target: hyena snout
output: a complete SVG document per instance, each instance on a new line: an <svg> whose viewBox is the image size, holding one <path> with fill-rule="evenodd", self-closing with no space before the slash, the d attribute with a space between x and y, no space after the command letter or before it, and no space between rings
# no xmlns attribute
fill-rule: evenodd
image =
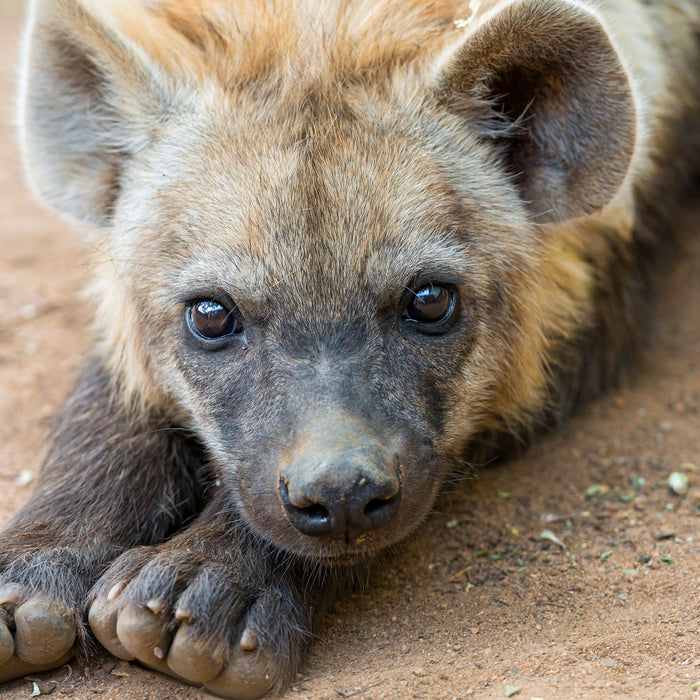
<svg viewBox="0 0 700 700"><path fill-rule="evenodd" d="M304 535L349 540L357 539L365 532L378 529L389 524L398 512L401 498L401 480L399 455L362 431L358 431L356 424L336 425L326 427L320 435L305 438L294 451L288 466L281 470L279 488L286 515L291 524Z"/></svg>

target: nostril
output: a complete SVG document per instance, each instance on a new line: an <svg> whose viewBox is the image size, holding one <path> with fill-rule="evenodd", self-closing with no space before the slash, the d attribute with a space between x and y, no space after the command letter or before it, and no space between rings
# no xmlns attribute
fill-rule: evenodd
<svg viewBox="0 0 700 700"><path fill-rule="evenodd" d="M328 510L323 506L319 504L313 504L307 507L301 508L293 506L298 512L303 514L307 517L314 520L325 520L329 518L330 514Z"/></svg>
<svg viewBox="0 0 700 700"><path fill-rule="evenodd" d="M330 512L326 507L318 503L311 503L307 505L295 505L289 497L288 482L284 474L280 479L279 490L284 509L291 523L304 534L311 536L318 536L328 534L334 525Z"/></svg>
<svg viewBox="0 0 700 700"><path fill-rule="evenodd" d="M396 496L385 499L373 499L367 503L363 511L365 515L370 516L374 515L378 513L391 505L396 500Z"/></svg>
<svg viewBox="0 0 700 700"><path fill-rule="evenodd" d="M401 498L401 474L398 465L394 475L382 473L374 462L361 466L349 459L339 464L346 469L339 468L338 464L330 459L321 461L318 457L310 466L305 462L293 463L290 468L293 473L282 471L279 476L279 494L287 521L303 534L314 537L329 537L351 539L359 537L362 533L384 527L390 523L400 510ZM307 467L294 471L292 467Z"/></svg>

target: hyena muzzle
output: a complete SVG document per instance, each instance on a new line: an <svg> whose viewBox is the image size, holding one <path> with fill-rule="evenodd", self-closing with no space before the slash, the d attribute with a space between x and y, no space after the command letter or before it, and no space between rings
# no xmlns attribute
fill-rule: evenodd
<svg viewBox="0 0 700 700"><path fill-rule="evenodd" d="M650 265L668 245L675 208L699 164L699 0L504 0L153 0L31 0L23 56L20 135L29 179L41 200L91 227L96 243L96 350L55 424L37 491L0 538L0 680L56 666L89 647L90 632L111 652L229 697L253 698L280 687L299 666L324 605L356 568L409 535L428 513L448 474L559 418L610 383L633 358L636 335L643 332Z"/></svg>

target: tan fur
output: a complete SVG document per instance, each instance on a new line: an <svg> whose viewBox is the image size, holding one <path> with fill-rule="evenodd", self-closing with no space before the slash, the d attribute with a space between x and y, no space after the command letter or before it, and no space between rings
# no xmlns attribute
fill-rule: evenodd
<svg viewBox="0 0 700 700"><path fill-rule="evenodd" d="M275 142L281 133L295 139L295 110L303 115L307 91L326 92L319 121L332 131L334 102L353 112L366 114L368 108L390 120L392 110L420 111L420 95L443 54L499 11L503 3L392 1L320 2L316 0L264 3L181 0L143 4L135 0L104 3L81 0L83 26L70 31L116 46L110 52L114 72L132 80L131 55L138 52L141 65L151 65L151 80L184 82L184 91L178 98L201 120L205 111L224 121L224 114L245 108L246 94L252 91L261 114L248 114L236 121L237 139L255 139L252 149L269 141L270 163L277 161ZM657 147L666 112L674 112L683 92L669 86L679 80L673 63L664 62L658 33L681 34L698 19L696 3L678 2L678 13L689 17L669 27L634 0L618 0L597 5L573 2L604 21L630 72L638 111L638 140L629 176L613 202L590 220L547 224L541 253L527 252L521 281L511 291L521 307L520 337L511 336L500 352L499 367L484 370L500 374L491 403L483 408L483 419L516 424L541 408L547 382L549 346L571 336L591 314L596 271L586 259L591 247L602 246L599 256L605 258L605 244L590 236L599 224L628 239L634 222L632 189L639 178L655 178L651 155ZM137 332L139 312L134 305L129 266L136 252L131 243L113 236L106 243L98 293L105 348L128 395L137 396L146 403L163 403L162 388L152 382L156 372ZM148 219L155 217L157 229L167 226L174 213L159 212L157 205L131 201L123 208L137 208L141 223L128 219L121 227L141 226L139 249L148 249ZM166 188L179 157L164 153L161 167ZM459 424L478 422L469 397L469 416L453 421L455 435L469 434ZM210 229L207 245L222 245L230 229ZM172 137L193 140L185 124L174 125ZM372 173L377 191L386 188L382 172ZM144 182L141 191L161 192L160 183ZM251 224L264 235L264 218ZM282 276L294 271L278 270L266 275ZM682 51L676 50L673 60L684 61ZM197 156L208 158L204 145Z"/></svg>
<svg viewBox="0 0 700 700"><path fill-rule="evenodd" d="M508 309L503 324L475 318L476 345L452 396L439 450L456 458L476 435L488 432L526 433L557 405L549 393L569 359L564 349L597 324L599 290L606 283L617 248L632 245L639 182L654 183L668 177L661 165L667 119L683 111L690 92L672 89L686 57L680 48L667 49L663 36L681 36L677 45L692 50L691 29L699 21L695 2L664 3L657 11L633 0L614 0L600 5L563 1L529 25L520 0L500 3L312 2L116 2L95 4L82 0L62 20L66 31L98 61L114 83L112 103L126 118L122 127L130 156L101 253L96 289L101 352L128 403L160 407L191 417L200 429L214 430L207 413L189 389L174 355L148 337L169 337L178 312L172 298L207 283L264 305L271 289L294 296L307 286L309 261L314 260L329 278L312 280L343 301L376 265L378 280L395 268L393 283L399 290L431 260L464 270L472 294L486 303L494 279L501 282ZM572 21L581 25L596 67L620 82L619 104L604 105L612 124L635 118L630 139L607 146L576 177L588 177L587 197L611 187L612 201L585 216L537 224L538 211L533 222L491 155L464 126L464 119L480 118L480 101L490 73L522 52L523 60L548 52L552 34L571 32ZM501 51L499 42L511 42L501 18L511 12L530 34ZM317 181L319 211L295 212L310 181ZM464 118L425 95L464 94ZM474 240L442 245L439 232L456 227L475 232ZM315 241L306 239L304 216L324 230L322 258ZM618 56L596 55L602 25ZM309 147L317 153L316 169L305 171L304 154ZM31 164L32 142L26 139L30 171L41 179L42 167ZM290 244L281 243L278 228L290 229ZM549 33L539 38L539 21L551 22ZM455 196L470 210L454 213ZM612 161L625 178L605 171ZM611 348L611 367L623 349ZM72 200L58 205L71 212Z"/></svg>
<svg viewBox="0 0 700 700"><path fill-rule="evenodd" d="M448 475L522 441L618 380L645 334L651 271L668 248L676 210L700 164L700 0L31 0L25 47L20 105L24 159L31 184L45 203L92 227L97 273L93 287L98 343L94 357L58 423L38 490L4 536L0 585L26 587L45 613L24 637L39 640L63 630L65 654L85 632L82 611L106 649L229 697L257 697L294 676L336 584L351 567L404 539L428 515ZM14 656L0 664L0 680L49 667L58 656L28 643L36 664ZM6 610L0 630L9 639L14 610Z"/></svg>

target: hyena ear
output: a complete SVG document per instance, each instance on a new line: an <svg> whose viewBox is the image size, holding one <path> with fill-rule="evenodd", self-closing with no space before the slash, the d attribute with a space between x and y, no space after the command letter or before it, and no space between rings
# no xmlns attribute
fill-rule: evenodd
<svg viewBox="0 0 700 700"><path fill-rule="evenodd" d="M635 145L636 131L635 107L629 78L603 25L591 11L567 0L514 0L473 21L462 41L447 54L440 70L439 94L451 108L477 124L482 136L498 145L508 170L520 187L522 197L538 222L545 223L593 213L611 200L625 177Z"/></svg>
<svg viewBox="0 0 700 700"><path fill-rule="evenodd" d="M149 144L162 126L167 110L177 107L168 55L164 55L158 33L168 28L156 26L157 17L148 13L138 0L31 0L22 59L20 102L21 147L30 183L41 200L77 219L101 226L109 226L113 205L118 195L125 166L131 157ZM167 37L171 56L178 56L177 36Z"/></svg>

